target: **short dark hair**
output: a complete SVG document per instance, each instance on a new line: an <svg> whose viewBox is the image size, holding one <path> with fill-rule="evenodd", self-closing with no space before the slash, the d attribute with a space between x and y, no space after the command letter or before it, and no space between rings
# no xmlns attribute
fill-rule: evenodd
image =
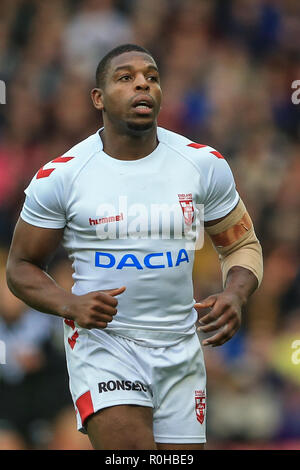
<svg viewBox="0 0 300 470"><path fill-rule="evenodd" d="M104 56L99 63L96 70L96 86L100 88L104 86L105 82L106 73L109 65L112 59L124 53L134 51L141 52L146 54L153 58L151 53L143 47L135 44L124 44L119 46L118 46L113 49Z"/></svg>

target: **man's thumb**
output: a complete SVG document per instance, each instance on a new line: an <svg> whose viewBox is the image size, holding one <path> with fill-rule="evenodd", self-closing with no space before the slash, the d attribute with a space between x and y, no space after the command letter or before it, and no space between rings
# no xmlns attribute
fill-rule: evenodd
<svg viewBox="0 0 300 470"><path fill-rule="evenodd" d="M103 291L112 296L116 296L123 293L126 289L126 287L125 286L121 286L123 287L112 289L111 289Z"/></svg>
<svg viewBox="0 0 300 470"><path fill-rule="evenodd" d="M209 297L201 301L194 304L194 308L199 309L203 308L207 308L211 307L215 304L216 300L216 298L214 297Z"/></svg>

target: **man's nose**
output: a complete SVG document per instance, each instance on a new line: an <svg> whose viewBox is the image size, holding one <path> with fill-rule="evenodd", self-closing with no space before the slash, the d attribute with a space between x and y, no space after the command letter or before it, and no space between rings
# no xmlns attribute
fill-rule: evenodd
<svg viewBox="0 0 300 470"><path fill-rule="evenodd" d="M136 77L135 89L138 91L143 90L149 90L150 88L149 84L143 74L141 74Z"/></svg>

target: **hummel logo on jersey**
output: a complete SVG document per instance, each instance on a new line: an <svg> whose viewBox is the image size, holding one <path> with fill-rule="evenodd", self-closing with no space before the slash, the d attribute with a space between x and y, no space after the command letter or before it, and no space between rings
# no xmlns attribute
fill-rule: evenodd
<svg viewBox="0 0 300 470"><path fill-rule="evenodd" d="M89 224L92 225L103 224L111 222L122 221L123 219L123 213L118 214L120 215L105 217L94 219L89 218Z"/></svg>
<svg viewBox="0 0 300 470"><path fill-rule="evenodd" d="M147 386L141 382L137 381L133 382L128 380L111 380L107 382L102 382L98 383L98 385L99 393L112 391L119 390L127 390L142 391L146 392L147 390Z"/></svg>

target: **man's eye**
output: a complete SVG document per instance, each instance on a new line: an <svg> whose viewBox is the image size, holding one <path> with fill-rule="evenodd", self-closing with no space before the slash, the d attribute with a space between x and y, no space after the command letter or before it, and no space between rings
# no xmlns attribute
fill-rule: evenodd
<svg viewBox="0 0 300 470"><path fill-rule="evenodd" d="M131 77L128 75L124 75L120 77L119 80L126 81L128 81Z"/></svg>
<svg viewBox="0 0 300 470"><path fill-rule="evenodd" d="M150 79L152 81L158 82L158 77L156 76L149 76L148 79Z"/></svg>

